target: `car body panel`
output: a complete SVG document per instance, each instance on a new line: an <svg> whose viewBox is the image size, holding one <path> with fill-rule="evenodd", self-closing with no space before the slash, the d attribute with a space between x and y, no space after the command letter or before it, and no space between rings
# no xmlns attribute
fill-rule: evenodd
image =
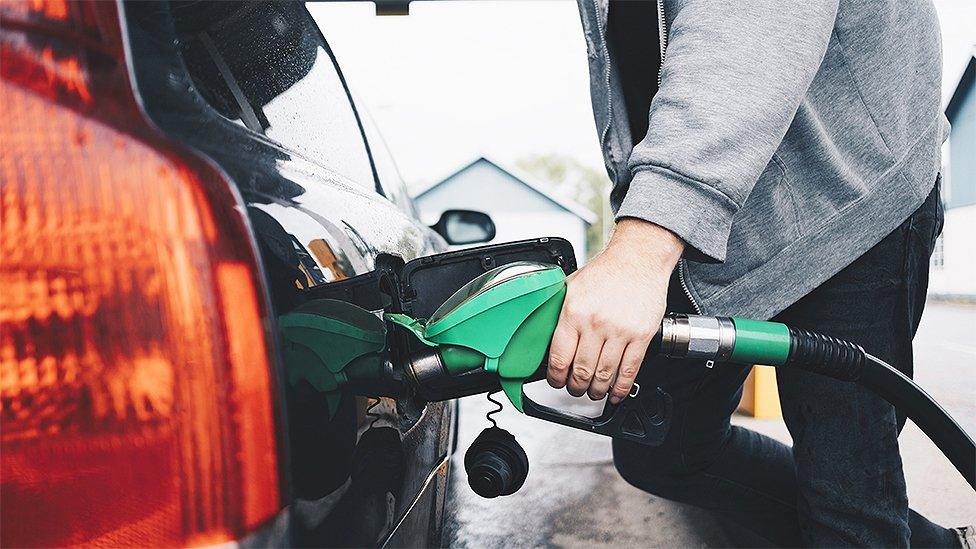
<svg viewBox="0 0 976 549"><path fill-rule="evenodd" d="M393 254L406 261L446 249L443 241L417 220L400 181L377 180L370 153L369 169L345 166L343 159L309 153L311 149L330 150L329 139L360 139L368 152L361 125L316 133L304 128L290 145L253 125L264 113L248 117L250 125L223 115L200 92L201 79L190 70L205 71L211 65L189 65L180 44L185 35L208 41L224 40L222 47L246 67L251 54L267 72L273 92L280 95L303 78L292 66L310 64L291 60L301 48L315 48L313 65L335 62L328 47L303 5L272 3L241 4L238 12L225 5L195 14L193 2L178 5L194 28L187 32L178 30L168 2L134 2L123 5L136 90L150 119L168 136L188 146L215 163L235 185L246 208L262 258L262 265L275 314L280 316L306 300L308 289L372 271L380 254ZM286 397L292 495L302 501L290 507L293 542L302 545L365 545L386 543L430 545L439 543L453 407L450 403L429 404L382 399L370 409L366 398L345 396L331 418L321 396L303 387L289 387ZM255 48L248 33L222 31L206 22L212 16L215 26L226 17L254 17L262 20L246 28L271 28L298 39L283 44L280 53L268 54L268 39ZM372 427L390 427L398 434L364 450L363 436ZM357 480L386 474L398 479L388 490L357 486ZM345 105L332 104L331 108L356 111L346 90ZM402 463L383 463L379 456L404 455ZM216 66L207 78L217 79L227 73ZM286 75L280 83L273 81L279 64ZM393 202L383 195L393 189L402 195ZM308 83L303 97L315 93L314 82ZM302 122L290 120L285 126L303 128ZM371 179L349 177L369 172ZM303 140L315 140L314 146L303 146Z"/></svg>

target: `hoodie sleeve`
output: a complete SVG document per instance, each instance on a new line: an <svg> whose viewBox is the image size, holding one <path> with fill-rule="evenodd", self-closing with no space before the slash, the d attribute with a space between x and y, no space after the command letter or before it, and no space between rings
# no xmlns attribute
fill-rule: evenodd
<svg viewBox="0 0 976 549"><path fill-rule="evenodd" d="M834 27L839 0L785 0L777 2L762 0L665 0L669 39L662 68L660 87L650 106L648 135L633 150L629 163L633 178L616 215L617 220L629 217L644 219L669 229L710 260L724 261L732 221L781 142L823 58Z"/></svg>

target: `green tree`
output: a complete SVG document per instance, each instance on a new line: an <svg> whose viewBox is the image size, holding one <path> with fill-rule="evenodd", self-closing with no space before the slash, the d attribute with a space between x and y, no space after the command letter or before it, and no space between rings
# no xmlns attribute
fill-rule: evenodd
<svg viewBox="0 0 976 549"><path fill-rule="evenodd" d="M574 158L566 155L550 153L525 157L516 161L517 167L551 184L560 192L596 213L597 219L586 231L587 256L592 257L603 249L607 236L612 225L612 215L609 209L608 199L610 186L610 181L605 172L582 164Z"/></svg>

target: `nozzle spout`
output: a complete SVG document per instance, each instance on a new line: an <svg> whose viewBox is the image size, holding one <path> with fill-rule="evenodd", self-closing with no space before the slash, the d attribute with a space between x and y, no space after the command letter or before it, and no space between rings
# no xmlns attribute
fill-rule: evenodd
<svg viewBox="0 0 976 549"><path fill-rule="evenodd" d="M463 352L440 354L436 348L425 348L412 355L404 366L405 376L418 396L429 402L443 401L468 396L493 392L502 390L498 374L481 369L484 360L481 356L477 362L469 356L465 358ZM542 364L525 382L537 381L545 377L546 365ZM448 366L448 360L454 361Z"/></svg>

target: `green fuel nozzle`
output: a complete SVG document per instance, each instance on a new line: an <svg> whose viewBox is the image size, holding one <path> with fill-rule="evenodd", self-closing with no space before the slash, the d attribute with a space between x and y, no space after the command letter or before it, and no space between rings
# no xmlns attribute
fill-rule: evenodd
<svg viewBox="0 0 976 549"><path fill-rule="evenodd" d="M425 323L401 314L386 314L387 320L404 327L420 342L435 352L440 361L422 361L410 365L417 382L428 379L433 374L455 375L479 368L498 377L500 386L516 409L523 411L523 383L536 373L542 363L557 322L566 291L565 274L559 266L530 262L516 262L490 270L466 284L439 307Z"/></svg>

